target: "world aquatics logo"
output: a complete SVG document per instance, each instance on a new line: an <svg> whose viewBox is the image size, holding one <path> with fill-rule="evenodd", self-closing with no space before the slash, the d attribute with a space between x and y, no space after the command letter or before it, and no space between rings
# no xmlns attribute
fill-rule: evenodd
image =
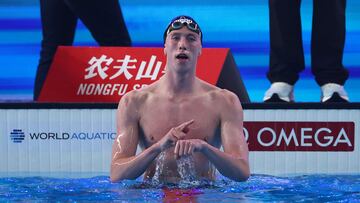
<svg viewBox="0 0 360 203"><path fill-rule="evenodd" d="M20 129L13 129L13 130L10 134L10 136L11 140L15 143L20 143L24 140L25 136L25 133Z"/></svg>

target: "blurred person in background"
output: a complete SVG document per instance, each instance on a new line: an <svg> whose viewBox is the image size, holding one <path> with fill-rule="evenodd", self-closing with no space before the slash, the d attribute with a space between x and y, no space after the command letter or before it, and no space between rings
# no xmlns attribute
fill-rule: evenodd
<svg viewBox="0 0 360 203"><path fill-rule="evenodd" d="M100 46L131 46L131 41L122 13L118 0L40 0L40 5L42 29L42 37L40 57L35 79L34 92L34 100L37 100L58 46L71 46L73 43L78 19L80 19L88 29L93 37Z"/></svg>
<svg viewBox="0 0 360 203"><path fill-rule="evenodd" d="M346 0L313 0L313 16L312 27L311 50L311 67L317 83L321 88L321 102L348 102L349 98L344 88L344 86L349 74L342 64L345 39L345 16ZM271 83L270 87L266 92L264 98L264 102L294 102L294 86L299 78L299 73L304 70L305 66L302 39L302 34L300 10L301 0L269 0L270 28L270 63L267 77Z"/></svg>

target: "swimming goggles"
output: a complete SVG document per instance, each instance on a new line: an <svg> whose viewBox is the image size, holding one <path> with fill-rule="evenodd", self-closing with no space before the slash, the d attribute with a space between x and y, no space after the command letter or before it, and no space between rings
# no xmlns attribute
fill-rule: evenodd
<svg viewBox="0 0 360 203"><path fill-rule="evenodd" d="M194 32L200 35L201 35L201 31L198 25L191 20L189 19L183 18L181 18L176 20L172 23L171 24L168 29L167 33L168 35L171 31L180 29L186 25L189 30Z"/></svg>

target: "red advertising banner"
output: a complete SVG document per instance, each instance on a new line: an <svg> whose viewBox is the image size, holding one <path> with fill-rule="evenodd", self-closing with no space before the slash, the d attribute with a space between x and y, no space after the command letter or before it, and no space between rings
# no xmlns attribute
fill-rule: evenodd
<svg viewBox="0 0 360 203"><path fill-rule="evenodd" d="M124 94L132 90L139 89L159 79L165 73L166 59L163 52L163 48L144 48L122 47L69 47L61 46L57 51L41 92L38 101L43 102L108 102L117 103ZM228 48L204 48L197 64L197 76L202 79L214 85L234 91L244 103L248 98L247 93L238 74L236 66ZM231 80L235 81L230 84L225 80Z"/></svg>
<svg viewBox="0 0 360 203"><path fill-rule="evenodd" d="M249 144L249 150L252 151L354 151L355 137L354 135L355 129L353 122L244 122L244 134Z"/></svg>

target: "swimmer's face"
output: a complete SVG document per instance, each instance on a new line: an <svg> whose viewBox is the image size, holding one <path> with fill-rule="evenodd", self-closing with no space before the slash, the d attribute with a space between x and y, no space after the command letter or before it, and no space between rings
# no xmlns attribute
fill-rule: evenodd
<svg viewBox="0 0 360 203"><path fill-rule="evenodd" d="M166 38L164 52L167 57L168 68L174 68L179 70L177 71L184 71L192 68L195 70L196 65L198 56L200 56L202 47L200 35L190 30L185 26L180 29L171 31Z"/></svg>

